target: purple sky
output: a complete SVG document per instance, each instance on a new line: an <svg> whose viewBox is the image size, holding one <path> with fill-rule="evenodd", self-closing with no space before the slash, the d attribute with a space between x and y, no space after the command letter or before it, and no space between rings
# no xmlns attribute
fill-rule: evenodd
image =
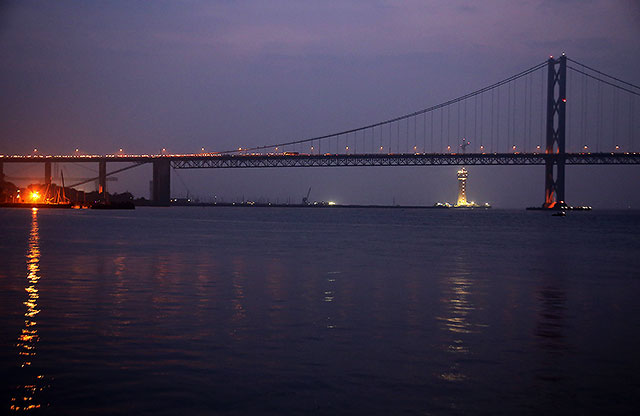
<svg viewBox="0 0 640 416"><path fill-rule="evenodd" d="M110 154L121 148L130 153L156 153L163 147L178 153L228 149L320 135L363 125L430 106L484 86L543 61L548 55L566 52L568 56L638 85L640 69L640 6L637 1L328 1L78 1L2 2L0 15L0 154L29 153L36 147L43 153L72 153L76 147L87 153ZM386 203L425 204L456 198L455 167L404 168L236 170L179 171L173 178L173 196L184 196L188 190L206 200L215 194L227 200L240 197L299 200L312 185L311 199L332 199L346 203ZM567 168L568 202L617 207L640 207L638 166ZM541 204L543 192L543 168L470 167L469 193L472 198L508 208ZM143 167L119 176L119 181L109 185L112 191L128 190L147 197L151 168ZM89 175L89 169L65 166L65 176ZM29 169L5 166L6 174L16 176L31 174Z"/></svg>

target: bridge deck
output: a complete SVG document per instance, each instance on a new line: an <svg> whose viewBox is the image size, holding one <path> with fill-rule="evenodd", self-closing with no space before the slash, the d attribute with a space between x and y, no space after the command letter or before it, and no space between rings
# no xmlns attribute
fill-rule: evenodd
<svg viewBox="0 0 640 416"><path fill-rule="evenodd" d="M567 165L594 165L640 164L640 153L567 153L563 155L538 153L504 153L432 154L420 153L398 154L280 154L250 154L246 155L230 154L133 155L79 156L0 156L0 162L9 163L40 163L49 162L58 163L119 162L148 163L160 160L169 160L174 169L209 168L253 168L276 167L327 167L350 166L412 166L443 165L544 165L547 158L564 158Z"/></svg>

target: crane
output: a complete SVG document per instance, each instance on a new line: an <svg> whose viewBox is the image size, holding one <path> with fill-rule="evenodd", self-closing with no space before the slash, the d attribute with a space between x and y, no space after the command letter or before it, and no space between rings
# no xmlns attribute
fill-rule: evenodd
<svg viewBox="0 0 640 416"><path fill-rule="evenodd" d="M303 197L302 202L303 205L309 205L309 196L311 191L311 187L309 187L308 191L305 197Z"/></svg>

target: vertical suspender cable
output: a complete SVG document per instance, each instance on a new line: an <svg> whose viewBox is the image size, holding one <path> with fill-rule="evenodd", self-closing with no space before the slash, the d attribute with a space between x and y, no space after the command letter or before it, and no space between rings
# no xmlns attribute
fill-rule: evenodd
<svg viewBox="0 0 640 416"><path fill-rule="evenodd" d="M569 103L566 107L565 120L566 125L565 134L565 141L566 151L570 151L573 140L572 133L574 130L571 126L574 120L573 113L572 109L576 106L572 97L574 93L574 81L572 76L568 75L568 81L566 87L566 97Z"/></svg>
<svg viewBox="0 0 640 416"><path fill-rule="evenodd" d="M441 114L440 127L440 145L439 152L442 152L443 150L443 134L444 114L444 108L441 108L440 110Z"/></svg>
<svg viewBox="0 0 640 416"><path fill-rule="evenodd" d="M533 112L534 104L534 95L533 91L534 87L534 74L530 74L529 101L530 99L529 106L529 140L530 150L534 147L532 143L533 137L533 130L534 110Z"/></svg>
<svg viewBox="0 0 640 416"><path fill-rule="evenodd" d="M527 135L527 112L528 108L527 105L527 101L529 89L529 84L528 77L524 77L524 93L522 96L522 101L524 101L524 105L522 109L522 141L523 143L521 152L526 152L529 145L529 141Z"/></svg>
<svg viewBox="0 0 640 416"><path fill-rule="evenodd" d="M513 97L511 102L512 104L512 116L511 121L512 125L511 134L511 141L515 146L516 142L516 110L517 104L516 95L517 80L513 80Z"/></svg>
<svg viewBox="0 0 640 416"><path fill-rule="evenodd" d="M473 134L474 138L474 141L478 142L477 135L477 119L478 101L477 97L478 96L474 97L474 130ZM480 144L482 143L477 143Z"/></svg>
<svg viewBox="0 0 640 416"><path fill-rule="evenodd" d="M358 131L354 132L354 136L353 140L354 144L354 153L357 153L357 149L358 137L357 138L358 132L356 132Z"/></svg>
<svg viewBox="0 0 640 416"><path fill-rule="evenodd" d="M447 106L447 142L449 149L450 147L450 106Z"/></svg>
<svg viewBox="0 0 640 416"><path fill-rule="evenodd" d="M528 93L528 81L529 77L524 77L524 90L523 99L524 103L523 110L523 139L524 143L522 151L524 152L528 151Z"/></svg>
<svg viewBox="0 0 640 416"><path fill-rule="evenodd" d="M528 147L526 151L530 152L533 147L531 141L532 143L532 135L533 113L533 83L534 75L530 74L528 78L529 89L528 100L528 124L527 137Z"/></svg>
<svg viewBox="0 0 640 416"><path fill-rule="evenodd" d="M426 113L423 113L423 153L427 153L426 150ZM431 114L432 116L432 111Z"/></svg>
<svg viewBox="0 0 640 416"><path fill-rule="evenodd" d="M612 91L613 109L612 122L613 138L613 142L614 142L612 147L615 149L615 146L618 145L618 108L618 93L617 89Z"/></svg>
<svg viewBox="0 0 640 416"><path fill-rule="evenodd" d="M634 152L635 150L633 146L633 119L634 121L633 112L633 95L629 95L629 130L627 147L629 152Z"/></svg>
<svg viewBox="0 0 640 416"><path fill-rule="evenodd" d="M462 134L458 139L459 141L461 137L466 139L467 135L467 123L468 119L467 114L467 106L468 100L465 100L461 103L463 104L462 129Z"/></svg>
<svg viewBox="0 0 640 416"><path fill-rule="evenodd" d="M407 149L407 153L409 153L410 147L409 132L410 128L409 126L410 120L408 117L406 120L406 135Z"/></svg>
<svg viewBox="0 0 640 416"><path fill-rule="evenodd" d="M499 153L500 151L500 112L501 114L500 107L500 90L498 87L496 97L497 95L496 102L496 114L497 118L496 133L496 152Z"/></svg>
<svg viewBox="0 0 640 416"><path fill-rule="evenodd" d="M589 87L589 78L585 76L584 79L584 93L583 91L585 107L584 108L584 120L583 133L583 137L585 137L585 144L591 144L590 140L586 140L588 139L589 129L588 130L589 121L589 99L588 95L590 90Z"/></svg>
<svg viewBox="0 0 640 416"><path fill-rule="evenodd" d="M508 85L508 90L507 111L507 149L512 141L511 128L511 122L512 108L511 102L512 86L511 81Z"/></svg>
<svg viewBox="0 0 640 416"><path fill-rule="evenodd" d="M602 98L601 83L597 83L597 102L596 100L597 108L596 128L597 134L596 151L599 152L600 150L600 144L603 143L602 136L602 121L603 111Z"/></svg>
<svg viewBox="0 0 640 416"><path fill-rule="evenodd" d="M492 90L491 93L491 99L490 116L489 120L490 124L490 131L491 147L491 151L493 152L497 152L496 148L494 146L495 141L494 128L494 98L495 98L494 94L494 90Z"/></svg>
<svg viewBox="0 0 640 416"><path fill-rule="evenodd" d="M481 145L484 140L483 137L483 129L484 109L484 94L481 94L480 97L480 133L479 137Z"/></svg>
<svg viewBox="0 0 640 416"><path fill-rule="evenodd" d="M416 115L414 118L414 148L415 152L418 152L418 139L419 141L417 134L417 126L418 122L417 120L418 116Z"/></svg>
<svg viewBox="0 0 640 416"><path fill-rule="evenodd" d="M457 127L456 136L456 140L459 140L460 138L460 108L461 104L460 101L457 105Z"/></svg>
<svg viewBox="0 0 640 416"><path fill-rule="evenodd" d="M630 151L632 152L636 152L635 145L635 136L634 138L635 130L635 96L631 95L630 98L630 114L631 112L630 121L630 136L631 144Z"/></svg>
<svg viewBox="0 0 640 416"><path fill-rule="evenodd" d="M397 147L396 153L401 153L400 144L400 120L398 120L396 124L397 130L396 128L397 133L396 136L397 142L397 144L396 149Z"/></svg>
<svg viewBox="0 0 640 416"><path fill-rule="evenodd" d="M534 74L530 74L528 81L529 86L528 105L529 112L528 117L528 129L527 133L528 141L528 147L527 152L530 152L534 147L532 143L533 139L533 110L534 96L533 92L534 84Z"/></svg>
<svg viewBox="0 0 640 416"><path fill-rule="evenodd" d="M406 121L406 150L408 154L409 152L408 153L409 148L409 118L407 118Z"/></svg>
<svg viewBox="0 0 640 416"><path fill-rule="evenodd" d="M434 118L434 114L435 113L431 112L430 125L430 151L431 153L435 153L433 150L433 130Z"/></svg>
<svg viewBox="0 0 640 416"><path fill-rule="evenodd" d="M586 89L584 85L586 80L585 76L581 76L580 100L580 126L579 130L580 134L580 142L575 144L581 146L586 146L585 129L585 97ZM578 74L572 74L577 75Z"/></svg>
<svg viewBox="0 0 640 416"><path fill-rule="evenodd" d="M540 132L538 139L538 145L542 147L544 143L545 137L544 127L545 117L545 102L544 98L545 76L545 71L540 70L542 75L540 83L541 87L540 92Z"/></svg>

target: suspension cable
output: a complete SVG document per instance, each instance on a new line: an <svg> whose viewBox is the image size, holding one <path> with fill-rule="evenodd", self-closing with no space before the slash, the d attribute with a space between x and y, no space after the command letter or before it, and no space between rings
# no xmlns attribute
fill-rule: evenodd
<svg viewBox="0 0 640 416"><path fill-rule="evenodd" d="M595 76L582 71L576 68L569 66L567 66L567 68L598 81L629 93L640 97L640 93L631 90L615 84L611 82L602 79ZM636 87L631 84L628 84L636 88L640 87ZM614 77L609 77L612 78ZM629 83L624 83L627 84Z"/></svg>
<svg viewBox="0 0 640 416"><path fill-rule="evenodd" d="M612 79L616 81L635 88L640 89L640 87L631 83L622 80L602 72L598 70L583 64L567 57L566 59L569 61L579 65L594 72Z"/></svg>
<svg viewBox="0 0 640 416"><path fill-rule="evenodd" d="M369 128L376 127L406 119L452 105L496 88L527 75L538 70L547 65L547 60L519 73L504 79L503 80L467 94L421 110L365 126L325 135L270 145L259 146L247 148L242 148L242 151L249 151L273 148L274 147L279 147L325 139L347 134ZM239 153L238 149L224 151L212 152L218 154Z"/></svg>

